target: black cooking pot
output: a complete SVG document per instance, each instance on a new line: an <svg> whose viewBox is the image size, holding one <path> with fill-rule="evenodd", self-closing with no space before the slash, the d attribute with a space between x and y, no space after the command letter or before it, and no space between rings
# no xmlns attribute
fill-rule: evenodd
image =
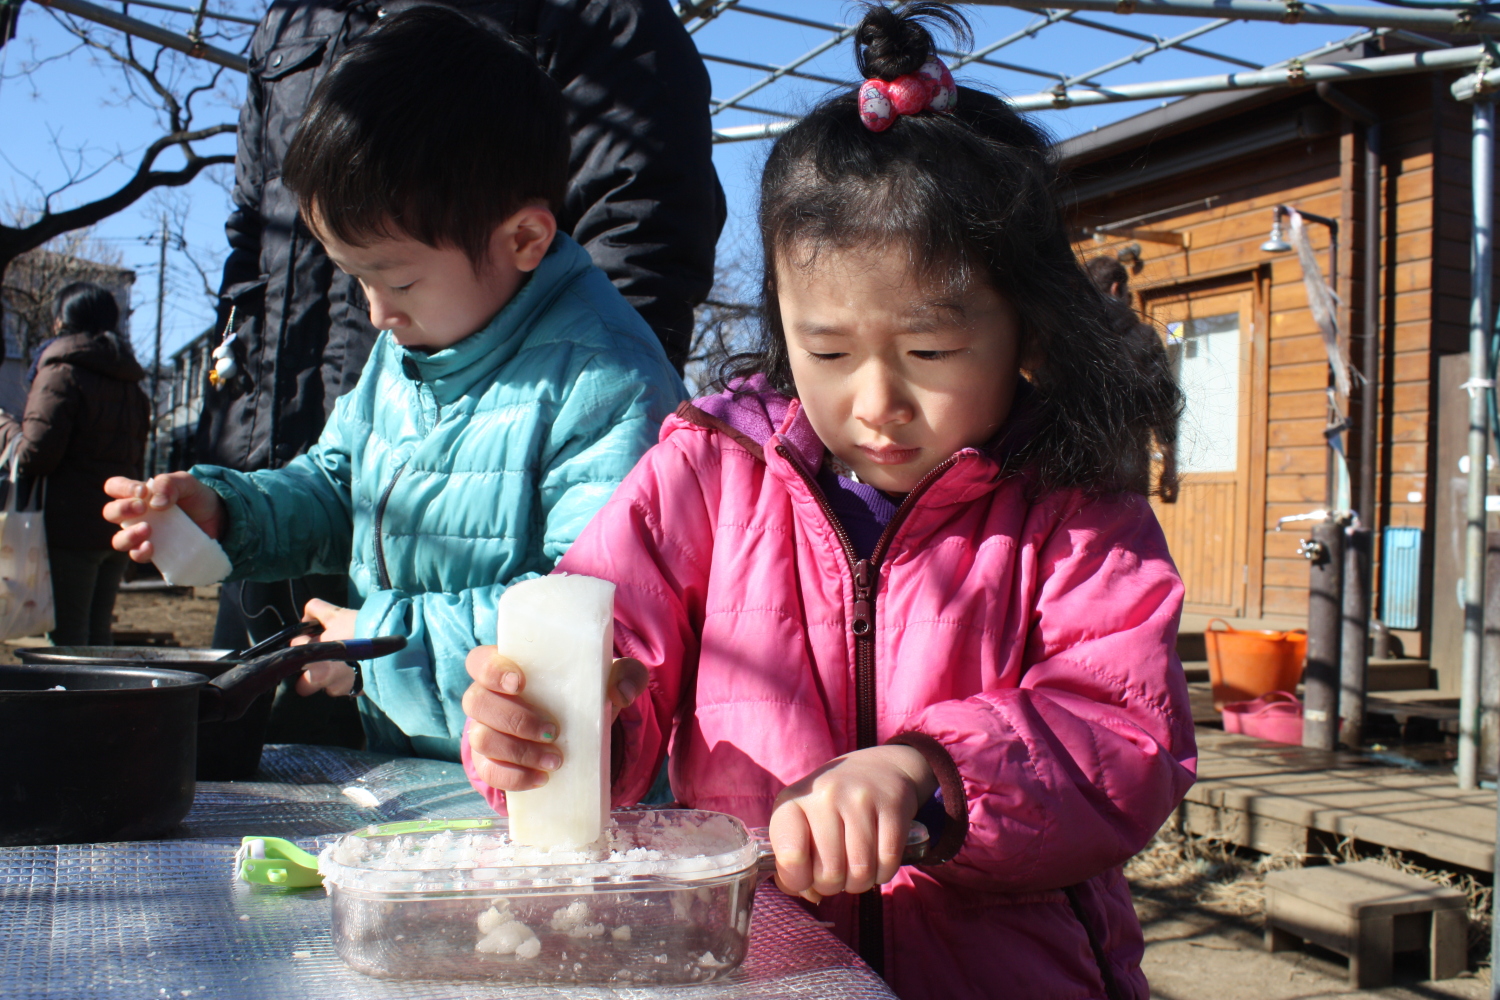
<svg viewBox="0 0 1500 1000"><path fill-rule="evenodd" d="M212 679L186 670L110 665L49 664L0 666L0 846L147 839L166 833L186 815L193 802L198 722L240 719L256 697L316 660L368 660L400 651L406 639L395 637L305 644L240 663Z"/></svg>
<svg viewBox="0 0 1500 1000"><path fill-rule="evenodd" d="M240 664L282 648L299 635L317 635L323 630L318 622L300 622L241 652L220 649L141 646L50 646L28 647L17 650L21 663L99 667L107 666L160 668L191 671L212 679ZM257 770L272 709L275 691L269 690L257 696L242 715L234 720L200 721L197 739L196 780L217 781L245 779Z"/></svg>

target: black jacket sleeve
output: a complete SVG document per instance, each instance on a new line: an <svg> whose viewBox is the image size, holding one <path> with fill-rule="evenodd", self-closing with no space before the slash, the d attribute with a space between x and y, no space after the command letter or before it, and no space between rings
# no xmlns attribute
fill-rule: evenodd
<svg viewBox="0 0 1500 1000"><path fill-rule="evenodd" d="M561 221L662 339L671 362L681 371L690 346L694 307L706 298L714 280L714 249L725 218L725 201L711 160L710 77L693 43L666 0L573 0L543 4L536 23L536 48L543 67L563 86L572 137L571 181Z"/></svg>
<svg viewBox="0 0 1500 1000"><path fill-rule="evenodd" d="M261 211L265 164L263 153L264 97L258 74L248 74L247 88L238 123L234 186L231 197L232 209L225 226L230 250L225 262L220 289L220 305L215 337L222 333L231 305L237 308L239 321L263 314L263 294L261 266L262 234L266 222ZM252 58L263 57L264 35L259 29L252 45Z"/></svg>

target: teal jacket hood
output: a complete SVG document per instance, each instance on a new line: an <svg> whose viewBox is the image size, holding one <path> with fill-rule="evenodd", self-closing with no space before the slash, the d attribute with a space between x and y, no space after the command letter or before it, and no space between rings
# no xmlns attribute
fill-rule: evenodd
<svg viewBox="0 0 1500 1000"><path fill-rule="evenodd" d="M655 336L578 244L560 233L547 256L514 297L484 328L450 347L429 353L405 348L382 332L356 388L339 399L317 445L281 469L247 474L201 465L192 472L225 499L229 527L222 541L238 578L273 581L317 573L349 573L359 636L404 635L408 649L365 666L366 716L394 724L416 753L456 760L464 718L460 700L469 683L463 660L471 648L495 642L495 602L517 580L548 573L644 452L655 443L661 422L687 396Z"/></svg>

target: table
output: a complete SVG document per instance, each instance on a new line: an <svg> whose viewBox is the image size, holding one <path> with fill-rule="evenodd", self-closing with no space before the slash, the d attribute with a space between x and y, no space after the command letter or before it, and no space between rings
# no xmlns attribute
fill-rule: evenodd
<svg viewBox="0 0 1500 1000"><path fill-rule="evenodd" d="M322 890L285 890L244 884L233 877L233 855L242 835L284 836L315 853L339 834L365 825L400 820L488 815L488 806L470 788L458 764L304 746L269 746L255 781L199 784L194 807L172 840L0 849L0 996L10 1000L77 1000L118 997L133 1000L556 1000L644 999L669 996L675 1000L768 1000L786 997L815 997L821 1000L894 1000L884 982L795 902L764 886L756 898L748 959L732 977L702 986L622 989L444 982L398 982L368 978L343 966L330 941L330 902Z"/></svg>

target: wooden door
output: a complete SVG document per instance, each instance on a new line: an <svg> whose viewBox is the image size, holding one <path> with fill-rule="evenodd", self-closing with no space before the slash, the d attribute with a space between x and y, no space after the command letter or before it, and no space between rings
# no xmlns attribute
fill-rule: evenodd
<svg viewBox="0 0 1500 1000"><path fill-rule="evenodd" d="M1248 582L1249 425L1253 323L1253 291L1247 288L1233 291L1215 290L1154 296L1145 303L1146 316L1164 336L1186 403L1179 429L1177 460L1181 486L1176 504L1153 502L1185 586L1185 611L1240 617L1245 612Z"/></svg>

